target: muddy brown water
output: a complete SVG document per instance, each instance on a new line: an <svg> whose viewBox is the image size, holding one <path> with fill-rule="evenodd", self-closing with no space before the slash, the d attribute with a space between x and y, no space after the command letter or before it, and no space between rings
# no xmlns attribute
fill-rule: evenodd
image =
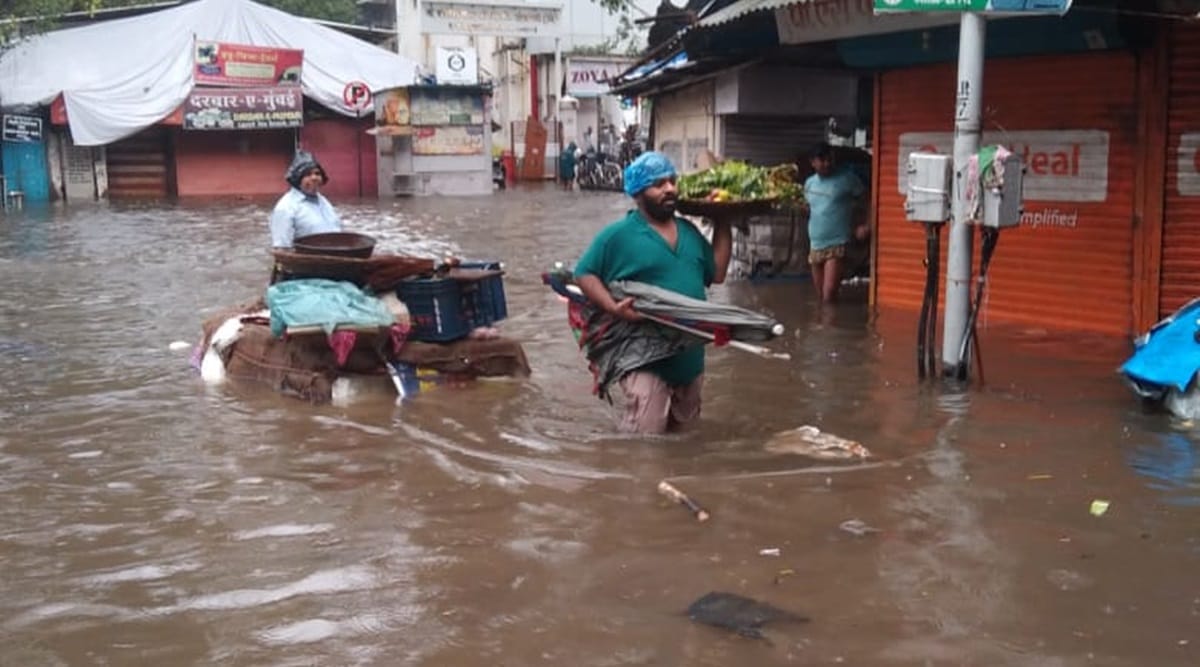
<svg viewBox="0 0 1200 667"><path fill-rule="evenodd" d="M788 363L726 350L711 352L702 426L685 435L648 439L614 435L611 409L589 394L591 382L565 324L563 307L537 277L557 260L572 262L603 223L620 215L627 202L617 194L568 194L548 188L473 199L337 203L351 228L378 236L381 249L505 260L510 317L502 331L523 341L535 372L531 379L437 390L399 408L383 395L347 407L313 406L254 387L205 387L172 341L196 342L200 320L217 309L258 295L268 274L265 201L28 209L0 220L0 665L1188 665L1200 663L1200 482L1193 426L1141 409L1113 372L1129 348L1125 341L991 327L983 340L987 385L965 391L915 380L914 312L867 313L860 290L834 313L821 315L806 283L730 284L713 297L774 313L787 327ZM806 624L765 628L769 643L693 623L683 613L692 601L712 590L738 593L812 619ZM861 441L883 465L855 468L766 453L761 446L772 434L806 424ZM654 491L668 477L713 514L703 525ZM856 535L838 528L852 518L880 531ZM1112 502L1100 518L1088 513L1094 498Z"/></svg>

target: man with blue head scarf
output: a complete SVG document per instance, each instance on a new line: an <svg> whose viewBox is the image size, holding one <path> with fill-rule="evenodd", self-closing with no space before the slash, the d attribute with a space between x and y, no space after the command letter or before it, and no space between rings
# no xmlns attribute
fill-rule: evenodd
<svg viewBox="0 0 1200 667"><path fill-rule="evenodd" d="M272 246L276 248L290 248L296 238L319 233L339 232L342 228L340 218L330 203L318 190L329 181L323 168L311 153L302 150L297 152L291 164L285 173L285 180L291 187L277 202L270 219Z"/></svg>
<svg viewBox="0 0 1200 667"><path fill-rule="evenodd" d="M732 235L728 222L717 223L711 244L692 223L675 215L677 171L671 161L659 152L646 152L624 168L624 190L638 207L600 231L579 261L574 272L576 282L592 304L616 318L636 323L641 317L634 309L632 297L616 301L606 285L623 280L642 282L698 299L705 299L707 286L724 281L731 255ZM700 413L704 363L704 346L695 344L673 356L634 369L619 380L626 399L621 430L657 434L695 422Z"/></svg>

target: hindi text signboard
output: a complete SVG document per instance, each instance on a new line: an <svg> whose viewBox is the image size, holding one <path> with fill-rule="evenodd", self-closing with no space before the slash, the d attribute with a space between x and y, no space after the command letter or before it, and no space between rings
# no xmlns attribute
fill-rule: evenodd
<svg viewBox="0 0 1200 667"><path fill-rule="evenodd" d="M282 88L208 89L196 89L185 99L183 111L183 130L250 130L300 127L303 123L302 93L298 87Z"/></svg>
<svg viewBox="0 0 1200 667"><path fill-rule="evenodd" d="M194 81L197 86L244 86L255 87L300 86L303 58L303 50L271 48L198 40L195 45L195 58Z"/></svg>

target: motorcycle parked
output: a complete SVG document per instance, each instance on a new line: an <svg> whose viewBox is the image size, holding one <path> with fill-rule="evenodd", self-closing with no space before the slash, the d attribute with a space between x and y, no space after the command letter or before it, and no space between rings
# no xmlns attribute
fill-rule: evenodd
<svg viewBox="0 0 1200 667"><path fill-rule="evenodd" d="M578 159L576 169L576 181L580 189L587 190L608 190L619 191L623 189L622 167L615 158L594 149L590 149Z"/></svg>
<svg viewBox="0 0 1200 667"><path fill-rule="evenodd" d="M506 189L507 177L505 165L500 157L493 157L492 162L492 183L500 189Z"/></svg>

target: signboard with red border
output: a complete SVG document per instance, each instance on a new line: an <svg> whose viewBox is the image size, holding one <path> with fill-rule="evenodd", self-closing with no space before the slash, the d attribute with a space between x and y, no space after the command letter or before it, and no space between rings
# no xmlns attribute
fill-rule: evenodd
<svg viewBox="0 0 1200 667"><path fill-rule="evenodd" d="M344 87L343 94L343 103L349 109L356 112L361 112L372 107L372 95L369 87L365 82L359 81L351 81Z"/></svg>
<svg viewBox="0 0 1200 667"><path fill-rule="evenodd" d="M195 44L194 63L194 81L197 86L253 87L300 86L303 58L303 50L272 48L198 40Z"/></svg>

